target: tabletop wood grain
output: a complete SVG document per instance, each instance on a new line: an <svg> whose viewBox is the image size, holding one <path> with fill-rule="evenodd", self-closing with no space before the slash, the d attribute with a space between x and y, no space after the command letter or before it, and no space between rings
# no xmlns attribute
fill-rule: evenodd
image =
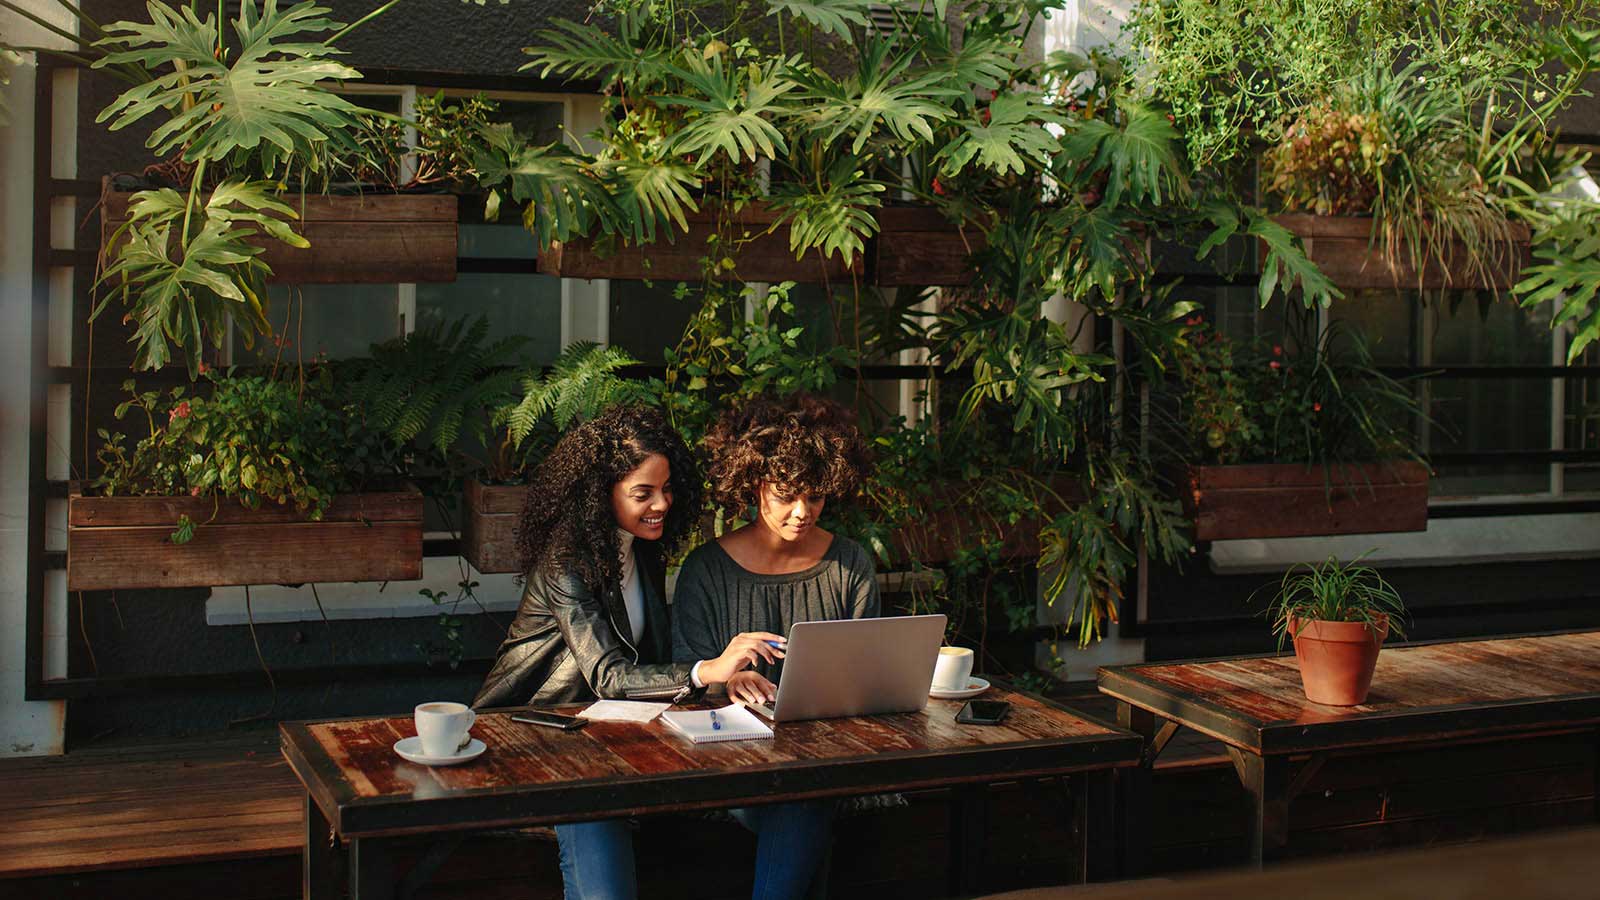
<svg viewBox="0 0 1600 900"><path fill-rule="evenodd" d="M1102 668L1099 674L1100 691L1243 749L1259 753L1300 752L1542 728L1584 727L1600 723L1600 631L1585 631L1472 641L1455 641L1385 647L1380 654L1367 703L1345 708L1319 705L1306 700L1293 654Z"/></svg>
<svg viewBox="0 0 1600 900"><path fill-rule="evenodd" d="M346 837L571 821L671 810L682 810L1087 771L1135 764L1139 754L1139 737L1030 695L994 688L984 698L1010 700L1013 712L1001 726L962 725L953 721L961 702L933 700L919 713L780 723L773 739L693 744L657 721L646 725L597 721L574 733L511 722L512 710L483 712L471 732L489 747L476 761L449 767L426 767L402 761L391 749L396 740L416 734L410 716L284 723L279 727L284 755L328 820Z"/></svg>

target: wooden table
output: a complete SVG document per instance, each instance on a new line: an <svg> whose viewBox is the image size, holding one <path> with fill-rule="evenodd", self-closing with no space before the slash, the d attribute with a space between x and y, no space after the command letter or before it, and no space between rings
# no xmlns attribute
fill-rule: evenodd
<svg viewBox="0 0 1600 900"><path fill-rule="evenodd" d="M932 700L920 713L778 724L774 739L693 745L657 721L647 725L599 722L569 733L509 721L510 710L483 712L472 730L489 748L483 756L462 766L430 768L404 762L391 749L395 741L415 734L410 716L282 723L281 750L307 791L303 893L307 899L339 896L339 870L344 868L352 900L392 897L416 888L454 845L443 842L399 883L391 848L396 837L421 834L456 835L487 828L534 825L944 786L960 787L952 818L952 889L973 892L982 851L981 784L1036 778L1064 778L1070 791L1072 821L1083 872L1109 870L1109 829L1101 827L1111 815L1113 769L1137 765L1141 748L1139 736L1092 720L1038 697L997 687L984 698L1010 700L1013 712L1002 726L959 725L953 720L960 702Z"/></svg>
<svg viewBox="0 0 1600 900"><path fill-rule="evenodd" d="M1359 753L1381 747L1464 741L1524 734L1592 730L1600 723L1600 632L1587 631L1472 641L1424 643L1386 647L1380 654L1368 702L1349 708L1316 705L1305 698L1294 656L1278 655L1101 668L1098 689L1118 700L1118 722L1145 737L1141 766L1124 778L1123 872L1137 874L1146 853L1149 769L1178 728L1189 727L1226 743L1235 771L1255 803L1250 825L1252 860L1258 864L1277 855L1288 842L1288 803L1308 785L1331 753Z"/></svg>

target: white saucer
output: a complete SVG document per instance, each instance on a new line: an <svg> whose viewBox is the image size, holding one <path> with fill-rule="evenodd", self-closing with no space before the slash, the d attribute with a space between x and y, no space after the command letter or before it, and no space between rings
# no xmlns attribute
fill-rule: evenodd
<svg viewBox="0 0 1600 900"><path fill-rule="evenodd" d="M407 737L393 744L394 751L403 758L414 763L430 766L445 766L459 764L476 758L486 750L486 745L481 739L471 738L467 746L455 754L437 757L426 755L422 750L420 739L416 737Z"/></svg>
<svg viewBox="0 0 1600 900"><path fill-rule="evenodd" d="M958 690L930 689L929 696L938 699L966 699L977 695L989 689L991 685L986 679L975 676L971 676L965 689Z"/></svg>

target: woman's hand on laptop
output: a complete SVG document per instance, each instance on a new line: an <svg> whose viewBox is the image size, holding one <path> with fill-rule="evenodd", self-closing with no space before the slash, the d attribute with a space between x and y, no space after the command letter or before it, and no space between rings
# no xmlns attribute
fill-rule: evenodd
<svg viewBox="0 0 1600 900"><path fill-rule="evenodd" d="M726 684L727 693L732 700L750 705L760 705L775 701L776 685L755 671L747 670L736 673Z"/></svg>
<svg viewBox="0 0 1600 900"><path fill-rule="evenodd" d="M737 673L750 667L761 661L773 663L784 657L783 646L787 640L781 636L765 632L750 632L736 635L718 658L702 662L699 672L700 679L704 684L726 683Z"/></svg>

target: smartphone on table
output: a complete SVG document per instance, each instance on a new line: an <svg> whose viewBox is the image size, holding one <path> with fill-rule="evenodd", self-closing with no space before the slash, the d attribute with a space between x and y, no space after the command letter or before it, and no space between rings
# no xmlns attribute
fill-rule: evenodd
<svg viewBox="0 0 1600 900"><path fill-rule="evenodd" d="M1008 716L1011 707L1009 702L997 701L970 700L961 707L956 716L956 722L964 724L989 725L998 725Z"/></svg>
<svg viewBox="0 0 1600 900"><path fill-rule="evenodd" d="M564 731L572 731L583 727L588 724L589 720L573 716L535 709L528 709L519 714L515 714L510 717L511 721L554 728Z"/></svg>

